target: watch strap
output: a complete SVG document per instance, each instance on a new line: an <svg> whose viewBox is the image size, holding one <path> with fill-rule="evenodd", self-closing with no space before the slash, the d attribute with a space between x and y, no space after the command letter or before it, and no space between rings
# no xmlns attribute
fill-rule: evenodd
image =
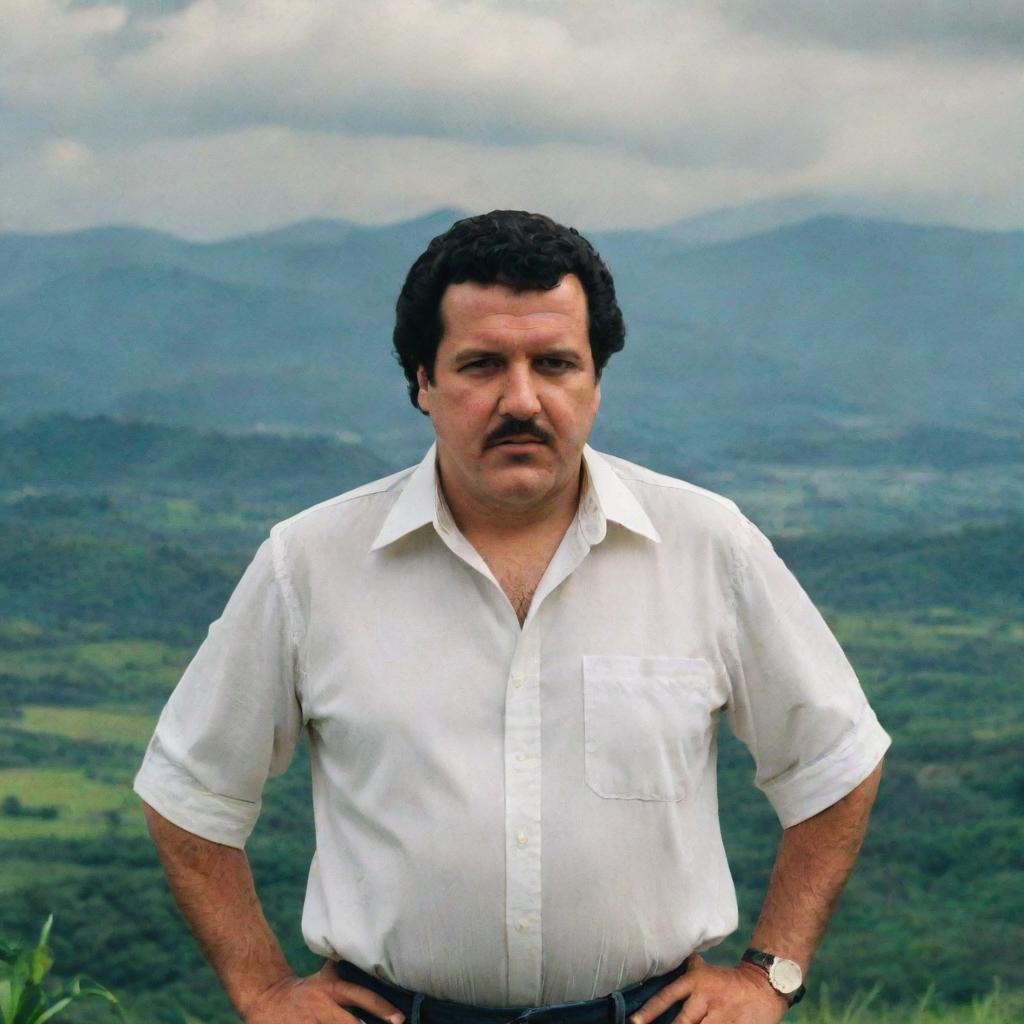
<svg viewBox="0 0 1024 1024"><path fill-rule="evenodd" d="M741 960L755 965L762 968L768 973L776 958L774 955L752 948L747 948L743 954Z"/></svg>

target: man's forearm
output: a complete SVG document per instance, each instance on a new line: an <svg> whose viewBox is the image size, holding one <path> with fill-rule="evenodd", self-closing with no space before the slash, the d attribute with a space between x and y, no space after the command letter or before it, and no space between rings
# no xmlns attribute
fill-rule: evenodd
<svg viewBox="0 0 1024 1024"><path fill-rule="evenodd" d="M846 796L824 811L785 830L776 857L771 879L751 941L751 946L795 961L806 971L823 935L831 915L860 850L866 831L869 814L877 792L882 768L880 763L867 778Z"/></svg>
<svg viewBox="0 0 1024 1024"><path fill-rule="evenodd" d="M268 925L256 892L249 864L244 851L204 839L174 825L147 804L143 803L147 824L163 865L167 881L180 911L201 949L215 971L236 1009L243 1016L254 998L293 973L276 938Z"/></svg>

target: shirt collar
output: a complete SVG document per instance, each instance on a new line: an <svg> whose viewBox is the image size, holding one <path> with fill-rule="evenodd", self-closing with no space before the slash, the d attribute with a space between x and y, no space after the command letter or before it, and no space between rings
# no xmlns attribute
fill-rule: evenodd
<svg viewBox="0 0 1024 1024"><path fill-rule="evenodd" d="M432 444L421 462L414 468L403 489L389 511L380 530L371 547L372 552L378 550L431 522L438 526L439 502L438 484L436 470L436 444Z"/></svg>
<svg viewBox="0 0 1024 1024"><path fill-rule="evenodd" d="M599 537L591 543L604 538L607 520L615 522L629 530L656 543L661 543L661 538L642 505L605 457L586 444L583 453L587 484L581 497L580 517L585 530L590 531L595 525L599 527Z"/></svg>
<svg viewBox="0 0 1024 1024"><path fill-rule="evenodd" d="M586 483L580 500L579 521L587 539L592 545L601 541L606 533L608 519L656 543L660 543L661 539L644 508L604 457L587 445L583 451ZM404 488L392 506L371 547L374 552L424 526L432 523L436 530L451 523L451 517L440 491L436 468L436 444L430 447L423 459L413 470Z"/></svg>

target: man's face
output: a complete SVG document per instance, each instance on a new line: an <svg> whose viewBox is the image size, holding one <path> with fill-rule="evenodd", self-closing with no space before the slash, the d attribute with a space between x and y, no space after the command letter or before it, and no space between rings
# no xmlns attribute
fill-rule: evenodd
<svg viewBox="0 0 1024 1024"><path fill-rule="evenodd" d="M589 343L586 295L579 279L569 273L551 290L516 292L504 285L468 283L449 285L441 300L443 335L436 354L433 383L420 366L418 405L430 415L437 436L438 456L446 495L452 507L516 515L552 506L577 488L581 454L599 405L600 393Z"/></svg>

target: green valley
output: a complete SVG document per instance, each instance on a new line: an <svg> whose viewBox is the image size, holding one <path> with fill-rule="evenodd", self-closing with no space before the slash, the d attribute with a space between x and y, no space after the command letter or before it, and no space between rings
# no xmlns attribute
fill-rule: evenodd
<svg viewBox="0 0 1024 1024"><path fill-rule="evenodd" d="M163 701L272 521L391 468L358 446L324 439L232 437L116 421L56 417L2 433L0 523L0 936L30 938L52 911L58 971L86 970L121 995L135 1021L180 1023L183 1011L208 1024L232 1019L230 1008L176 916L129 785ZM901 491L902 515L886 517L884 498L841 464L740 462L696 480L731 495L775 536L777 547L836 630L894 743L865 851L813 970L811 997L794 1019L808 1024L1009 1022L1024 981L1024 750L1024 494L1016 464L932 469L932 473L975 473L972 502L991 516L931 506L932 490ZM248 850L268 915L298 969L315 966L299 935L299 912L313 846L306 759L301 749L288 773L268 784L263 815ZM752 761L731 737L722 736L720 793L727 843L741 901L740 937L750 927L770 866L778 827L767 804L751 786ZM841 1018L838 1009L876 990L862 1016ZM928 991L938 1017L885 1008L916 1006ZM743 947L739 937L713 955L727 958ZM816 504L826 472L832 505ZM101 1019L90 1007L74 1019Z"/></svg>

